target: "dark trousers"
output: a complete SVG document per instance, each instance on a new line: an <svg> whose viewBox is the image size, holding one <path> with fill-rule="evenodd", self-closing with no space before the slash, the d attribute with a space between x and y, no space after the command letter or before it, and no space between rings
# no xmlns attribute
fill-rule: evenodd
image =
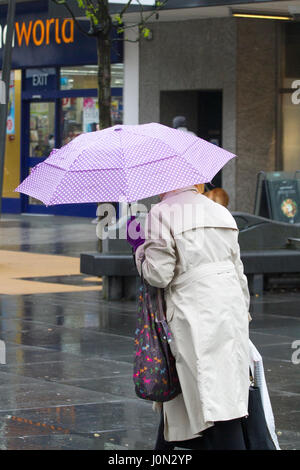
<svg viewBox="0 0 300 470"><path fill-rule="evenodd" d="M175 447L188 449L201 450L246 450L243 433L241 419L237 419L226 421L221 421L215 422L214 426L207 429L203 432L201 437L195 438L190 440L169 442L164 439L164 423L163 414L162 412L159 426L157 438L154 450L161 451L172 451Z"/></svg>

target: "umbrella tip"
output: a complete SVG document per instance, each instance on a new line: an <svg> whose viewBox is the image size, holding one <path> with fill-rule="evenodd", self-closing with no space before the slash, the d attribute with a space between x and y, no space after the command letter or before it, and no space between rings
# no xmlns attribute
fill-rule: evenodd
<svg viewBox="0 0 300 470"><path fill-rule="evenodd" d="M114 131L121 131L122 129L122 127L116 127L115 126Z"/></svg>

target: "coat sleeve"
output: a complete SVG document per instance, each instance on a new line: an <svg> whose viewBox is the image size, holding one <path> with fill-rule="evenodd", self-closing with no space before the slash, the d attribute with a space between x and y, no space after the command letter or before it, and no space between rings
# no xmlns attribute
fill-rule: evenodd
<svg viewBox="0 0 300 470"><path fill-rule="evenodd" d="M175 242L170 230L170 227L167 218L164 218L163 213L155 206L149 213L146 220L145 229L146 240L144 244L139 247L136 252L136 262L137 268L140 274L142 268L144 279L151 285L155 287L166 288L173 278L176 264ZM144 263L141 262L144 257Z"/></svg>
<svg viewBox="0 0 300 470"><path fill-rule="evenodd" d="M252 319L251 316L249 312L250 304L250 296L248 287L248 283L246 275L244 273L244 269L243 264L240 257L240 247L238 241L238 231L236 231L236 237L233 252L233 260L238 277L241 287L242 292L244 297L246 307L248 314L249 321L253 320Z"/></svg>

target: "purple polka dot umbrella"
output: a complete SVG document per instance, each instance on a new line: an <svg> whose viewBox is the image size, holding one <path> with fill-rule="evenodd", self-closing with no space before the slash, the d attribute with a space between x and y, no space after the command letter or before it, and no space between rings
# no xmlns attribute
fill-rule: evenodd
<svg viewBox="0 0 300 470"><path fill-rule="evenodd" d="M109 202L131 202L158 194L196 184L210 182L217 172L235 155L190 133L178 130L156 123L140 125L119 125L99 131L82 134L60 149L54 149L48 158L34 167L29 175L15 190L40 200L47 206L70 203Z"/></svg>

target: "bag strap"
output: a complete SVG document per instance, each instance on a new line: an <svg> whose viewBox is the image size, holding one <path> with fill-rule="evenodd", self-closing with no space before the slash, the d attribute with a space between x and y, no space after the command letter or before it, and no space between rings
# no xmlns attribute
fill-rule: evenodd
<svg viewBox="0 0 300 470"><path fill-rule="evenodd" d="M144 282L145 284L145 280L143 274L143 264L145 260L145 255L141 261L141 272L140 276L143 284Z"/></svg>
<svg viewBox="0 0 300 470"><path fill-rule="evenodd" d="M155 320L156 322L160 321L166 321L166 317L165 313L163 297L163 290L164 289L152 287L157 290L156 291L157 303L157 307L156 311ZM141 262L141 276L140 274L142 284L147 284L147 280L146 282L143 275L143 264L145 260L145 256L144 256Z"/></svg>
<svg viewBox="0 0 300 470"><path fill-rule="evenodd" d="M162 321L166 320L165 312L164 311L162 293L162 289L158 288L157 289L158 309L157 310L158 314L156 316L156 321Z"/></svg>

